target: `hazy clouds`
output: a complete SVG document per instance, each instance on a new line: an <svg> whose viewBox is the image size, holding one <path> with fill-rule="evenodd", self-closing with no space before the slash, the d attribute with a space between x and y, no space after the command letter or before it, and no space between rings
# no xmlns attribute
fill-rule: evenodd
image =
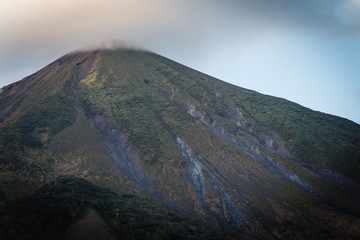
<svg viewBox="0 0 360 240"><path fill-rule="evenodd" d="M25 67L27 62L33 57L37 58L34 62L60 55L72 50L103 41L115 40L152 50L192 65L202 61L210 61L213 53L217 48L227 45L237 49L246 48L248 44L270 35L280 35L289 32L300 32L304 34L319 35L330 38L338 35L359 38L360 20L360 0L49 0L1 0L0 5L0 71L11 75L11 71L17 71L17 68Z"/></svg>
<svg viewBox="0 0 360 240"><path fill-rule="evenodd" d="M356 93L346 95L357 95L356 100L351 99L347 101L360 101L359 97L360 85L353 86L359 72L356 62L360 62L360 0L0 0L0 87L18 80L34 72L56 58L72 50L104 41L117 41L151 50L192 67L236 84L270 94L284 97L312 107L301 101L302 95L295 99L290 97L297 95L291 92L291 88L304 88L308 95L309 102L315 102L309 92L301 82L317 81L320 89L326 78L331 80L338 90L340 82ZM332 101L334 93L329 90L327 96L323 96L323 105L338 105L338 109L343 108L340 103L325 104L328 98ZM320 104L321 96L316 95L318 91L314 88L314 96ZM288 88L280 89L288 83Z"/></svg>
<svg viewBox="0 0 360 240"><path fill-rule="evenodd" d="M122 37L125 39L141 33L146 35L148 31L160 31L169 26L176 24L172 21L177 13L171 1L161 0L147 1L133 0L129 1L119 0L102 0L98 1L86 0L62 0L58 1L36 0L12 0L10 1L1 1L0 19L1 25L1 35L5 36L0 42L6 46L11 47L24 46L38 48L43 48L52 47L58 45L71 45L95 42L101 40Z"/></svg>
<svg viewBox="0 0 360 240"><path fill-rule="evenodd" d="M359 13L360 7L360 0L220 0L198 0L194 1L186 0L59 0L52 1L43 0L3 0L0 4L0 50L15 48L33 49L37 51L51 51L55 47L69 48L82 46L100 41L118 39L140 45L145 37L149 41L172 41L178 39L187 43L186 38L199 44L207 40L215 34L234 36L240 32L248 34L268 28L302 28L330 34L342 33L358 34L360 23Z"/></svg>

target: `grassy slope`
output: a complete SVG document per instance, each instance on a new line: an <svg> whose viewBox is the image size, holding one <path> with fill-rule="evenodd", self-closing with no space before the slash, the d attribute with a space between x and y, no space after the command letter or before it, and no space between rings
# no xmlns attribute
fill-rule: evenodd
<svg viewBox="0 0 360 240"><path fill-rule="evenodd" d="M305 116L303 120L292 111L288 113L284 109L292 107L311 116L315 115L324 121L328 118L340 121L357 130L358 126L342 119L314 112L283 100L261 95L254 92L228 85L174 63L159 56L141 52L122 51L110 52L101 53L101 59L92 71L91 78L84 79L80 84L90 113L104 113L113 126L126 132L129 136L128 141L143 162L144 171L153 179L158 179L160 184L166 182L165 186L158 186L166 197L176 196L179 202L186 203L185 195L181 193L186 185L186 180L177 182L173 176L181 177L188 166L174 145L174 135L183 137L189 145L208 160L208 163L225 174L231 183L238 187L258 208L265 212L277 208L262 195L271 195L280 202L287 202L285 211L292 211L294 216L307 211L305 207L291 206L291 202L295 199L308 205L320 206L297 188L274 177L258 163L231 146L224 142L174 104L170 102L166 96L172 93L174 97L193 104L215 118L230 129L235 127L224 119L231 114L227 106L227 100L233 101L246 117L279 134L285 141L285 145L296 160L305 164L310 162L316 166L333 169L336 164L332 151L350 151L346 147L337 145L331 148L331 142L323 141L318 132L325 135L328 128L333 127L336 135L340 135L345 139L349 137L332 125L321 128L304 135L302 126L308 124L309 130L313 126L310 117ZM326 196L334 190L338 193L342 191L334 186L325 189L328 183L292 166L295 171L300 171L299 175L311 180L313 185L322 187ZM274 119L288 115L297 118L296 122L286 120L292 130L289 134L295 134L291 142L283 132L286 127L283 122L284 129L270 122ZM318 152L315 147L294 145L304 137L317 142L318 146L331 149L330 152ZM356 180L358 173L343 166L338 171ZM219 200L214 193L208 203L216 209ZM266 123L264 119L268 113L263 109L278 110ZM354 166L358 160L352 156L348 157L343 161L349 161L349 166ZM306 156L311 156L315 152L323 157L312 156L311 160L303 157L299 152L306 150ZM302 224L310 226L312 222L295 217L288 221L306 221ZM265 215L273 221L278 221L269 217L278 215L278 209ZM243 177L242 185L238 185L239 175ZM195 211L201 212L200 206L195 206ZM344 200L336 194L332 197ZM347 144L354 153L353 145ZM158 173L168 171L170 175ZM355 207L354 200L349 203ZM275 184L277 193L273 193ZM210 147L207 139L211 139ZM231 176L236 176L232 182ZM357 138L355 133L352 140ZM142 69L134 72L133 69Z"/></svg>
<svg viewBox="0 0 360 240"><path fill-rule="evenodd" d="M73 54L65 56L61 59L52 63L43 69L19 82L5 87L0 95L0 113L1 117L0 142L0 168L1 184L8 196L17 197L34 190L40 185L53 180L53 160L48 154L46 149L52 138L63 129L75 122L76 115L75 97L69 84L69 80L76 78L86 71L86 67L77 67L76 62L92 57L85 54ZM90 65L92 60L88 60Z"/></svg>
<svg viewBox="0 0 360 240"><path fill-rule="evenodd" d="M265 96L254 93L255 94L244 94L243 96L248 101L240 101L237 97L233 99L248 117L276 132L285 141L285 145L295 160L303 165L310 167L327 168L341 173L359 183L360 181L359 170L360 149L359 145L360 141L360 126L348 120L314 111L284 100L268 96Z"/></svg>
<svg viewBox="0 0 360 240"><path fill-rule="evenodd" d="M90 102L94 102L98 110L108 112L108 117L122 129L127 129L130 121L136 120L136 131L150 130L159 128L159 122L148 123L149 118L156 121L156 115L166 115L168 111L173 111L169 119L173 116L174 105L159 97L159 88L192 103L209 114L216 117L220 121L229 114L226 101L230 100L244 115L248 119L278 134L282 139L286 148L290 153L294 160L306 166L316 168L325 168L339 172L359 183L360 135L360 126L348 120L314 111L282 99L263 95L227 84L191 70L159 56L141 52L134 53L126 52L105 52L103 60L96 71L98 86L87 84L90 90L85 93L90 94L92 98ZM129 140L135 146L142 145L142 151L146 152L157 147L151 145L154 141L135 134L129 134L133 139ZM156 156L144 156L144 160L156 161ZM220 93L220 97L215 96L216 91ZM117 114L123 117L115 119ZM231 124L225 123L231 130ZM131 69L142 69L135 72ZM147 136L157 136L151 133ZM204 107L205 102L208 107Z"/></svg>
<svg viewBox="0 0 360 240"><path fill-rule="evenodd" d="M190 103L210 115L231 131L236 131L236 126L226 120L231 114L227 101L232 101L247 118L279 135L295 160L305 165L330 168L358 181L359 137L359 126L343 119L315 112L292 103L233 86L194 71L154 54L120 50L116 51L104 51L96 54L96 59L84 61L89 56L80 54L62 59L54 76L40 72L33 77L33 81L47 77L48 81L37 85L36 92L14 103L12 108L23 114L7 115L11 119L1 130L1 171L2 183L14 181L41 183L53 180L55 160L57 174L79 176L120 192L136 192L128 179L112 168L106 147L96 144L105 138L84 115L89 117L103 113L111 125L127 134L131 150L139 155L144 172L153 180L154 188L161 189L163 196L172 204L181 204L185 212L207 218L209 222L213 221L204 211L197 200L196 192L187 179L189 164L182 156L175 142L175 136L180 136L215 169L228 177L226 181L242 191L245 197L262 212L265 222L298 222L300 230L306 226L315 233L320 227L310 227L317 221L328 216L331 211L294 186L272 174L260 164L224 141L168 99L170 95L183 104ZM324 193L329 194L335 190L334 197L338 197L342 191L287 162L292 169L315 185L325 189ZM219 209L220 200L215 190L208 186L208 205L226 219L226 212ZM8 88L0 96L0 103L5 110L7 96L14 91ZM322 214L313 214L314 220L297 216L308 212L311 207ZM45 148L56 135L51 153ZM322 224L330 232L333 222L329 221ZM255 228L250 230L262 232L259 223L254 222ZM334 216L353 222L337 211ZM339 234L347 228L338 225ZM280 229L282 237L290 231ZM10 193L3 184L4 192Z"/></svg>
<svg viewBox="0 0 360 240"><path fill-rule="evenodd" d="M193 86L187 82L184 84L187 91L201 101L210 103L215 109L217 115L226 116L226 100L231 100L234 104L243 114L248 119L276 133L281 137L285 144L286 149L291 153L294 160L306 166L312 167L327 168L341 173L359 183L360 177L358 173L360 170L360 125L348 120L338 117L314 111L283 99L260 94L256 92L240 88L203 75L192 72L190 74ZM184 72L185 67L176 64L170 61L170 66L169 70L174 77ZM217 91L221 93L221 97L215 98L212 94ZM175 77L175 79L181 79L181 77Z"/></svg>

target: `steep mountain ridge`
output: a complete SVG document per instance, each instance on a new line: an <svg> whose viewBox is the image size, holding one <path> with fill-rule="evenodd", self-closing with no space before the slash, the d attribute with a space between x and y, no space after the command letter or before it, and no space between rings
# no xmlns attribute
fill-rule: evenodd
<svg viewBox="0 0 360 240"><path fill-rule="evenodd" d="M286 238L294 234L300 238L310 238L325 239L329 237L346 236L350 239L360 236L360 190L359 186L360 180L360 126L348 120L313 111L293 103L234 86L193 70L153 53L123 49L111 50L80 51L68 54L34 74L14 84L5 87L0 95L1 157L0 181L2 190L7 200L31 193L46 183L56 182L62 176L79 177L120 194L134 194L160 202L173 211L189 219L200 221L204 226L216 230L218 235L266 239Z"/></svg>

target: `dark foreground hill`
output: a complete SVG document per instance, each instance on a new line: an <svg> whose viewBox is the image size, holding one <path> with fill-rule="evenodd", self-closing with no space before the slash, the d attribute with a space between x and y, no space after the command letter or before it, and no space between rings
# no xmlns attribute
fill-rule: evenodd
<svg viewBox="0 0 360 240"><path fill-rule="evenodd" d="M348 120L314 111L288 101L230 85L153 53L123 49L109 50L80 51L68 54L23 80L3 88L0 94L0 233L3 239L254 239L359 239L360 233L360 126Z"/></svg>

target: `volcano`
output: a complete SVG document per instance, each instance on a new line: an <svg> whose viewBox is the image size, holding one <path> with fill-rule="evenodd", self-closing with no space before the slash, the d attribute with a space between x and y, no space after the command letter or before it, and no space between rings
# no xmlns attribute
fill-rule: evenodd
<svg viewBox="0 0 360 240"><path fill-rule="evenodd" d="M287 100L265 95L226 83L151 52L119 48L74 51L60 58L32 75L1 89L0 100L0 239L359 239L360 233L360 125L346 119L314 111Z"/></svg>

